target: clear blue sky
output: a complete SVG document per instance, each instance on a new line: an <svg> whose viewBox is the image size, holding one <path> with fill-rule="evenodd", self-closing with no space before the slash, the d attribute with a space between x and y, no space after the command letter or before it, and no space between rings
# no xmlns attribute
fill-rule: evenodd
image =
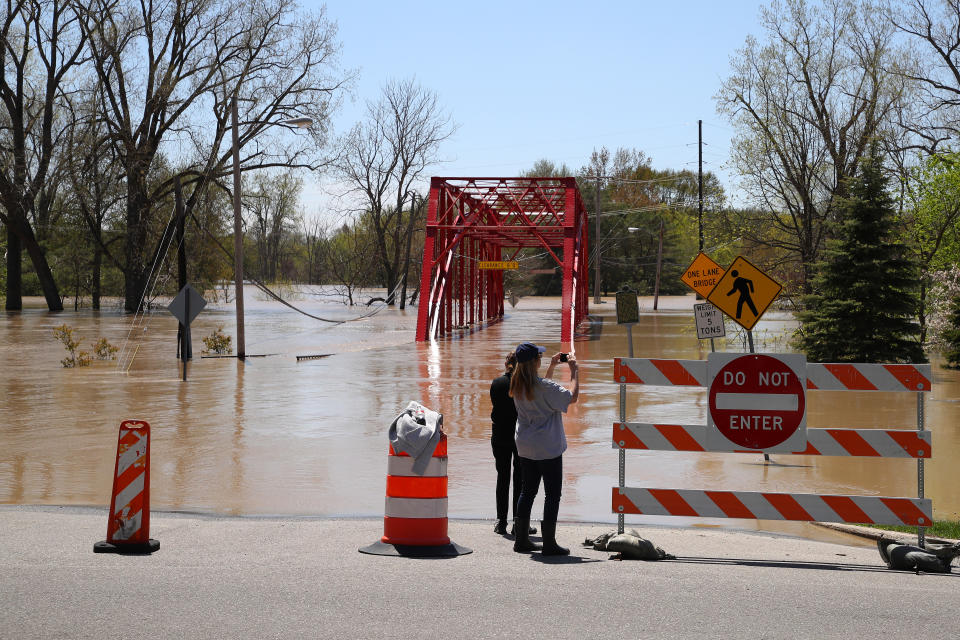
<svg viewBox="0 0 960 640"><path fill-rule="evenodd" d="M729 71L729 59L750 34L761 36L757 20L761 1L626 2L526 2L522 0L473 2L331 0L326 3L329 18L338 23L343 65L360 70L352 101L347 99L334 121L338 134L362 117L365 100L377 98L384 81L415 76L421 85L435 91L460 129L442 148L443 161L431 175L462 176L511 176L531 167L540 157L567 164L574 172L586 163L592 150L601 146L637 148L645 152L657 169L697 169L697 119L704 120L704 171L717 171L729 194L737 177L724 170L732 129L716 111L713 97ZM315 212L309 187L304 199L308 212ZM304 8L318 7L322 3L307 1Z"/></svg>

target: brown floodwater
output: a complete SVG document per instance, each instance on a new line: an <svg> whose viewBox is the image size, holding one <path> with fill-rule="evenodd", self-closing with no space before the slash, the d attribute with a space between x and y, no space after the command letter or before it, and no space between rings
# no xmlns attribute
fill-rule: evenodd
<svg viewBox="0 0 960 640"><path fill-rule="evenodd" d="M194 358L184 383L176 358L176 320L165 311L156 311L140 322L116 312L49 313L39 307L0 318L0 351L4 362L0 385L0 504L105 505L109 504L118 426L123 419L140 418L152 425L151 502L154 509L245 515L377 516L383 514L388 424L413 399L443 413L449 440L450 517L493 518L495 474L489 443L489 382L501 372L502 357L520 341L531 340L561 351L559 298L523 298L498 324L426 345L414 343L416 309L387 309L362 320L340 324L323 323L266 300L252 289L247 292L247 354L267 354L261 358ZM910 496L917 495L917 461L775 455L769 465L759 455L627 451L627 486ZM610 489L617 484L618 453L611 446L612 423L618 419L619 389L612 379L612 358L627 355L626 329L616 324L614 304L591 305L591 321L572 347L581 365L581 400L564 419L568 436L561 520L612 522ZM933 458L926 462L926 491L937 518L958 518L960 506L954 463L960 451L960 374L934 365L934 389L926 402L926 425L933 433ZM812 391L808 396L808 427L878 427L916 429L916 395ZM649 298L642 299L640 323L633 328L635 356L688 359L705 358L711 346L695 339L691 297L661 298L661 310L653 312ZM627 420L696 424L706 421L706 390L631 386L627 395ZM123 362L96 362L89 368L65 369L59 364L65 353L52 333L63 322L73 327L86 347L101 336L124 349ZM756 527L818 537L807 525L628 516L626 522ZM786 350L784 337L793 325L790 315L770 312L754 331L758 351ZM219 325L232 336L235 329L232 305L210 305L193 324L195 352ZM369 311L368 306L346 307L304 291L295 303L317 315L347 320ZM743 350L742 346L717 340L717 350ZM328 355L298 362L296 355Z"/></svg>

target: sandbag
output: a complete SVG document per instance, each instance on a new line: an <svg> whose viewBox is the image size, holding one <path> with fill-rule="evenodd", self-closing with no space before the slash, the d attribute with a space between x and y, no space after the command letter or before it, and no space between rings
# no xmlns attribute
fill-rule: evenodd
<svg viewBox="0 0 960 640"><path fill-rule="evenodd" d="M607 542L605 550L613 552L620 552L622 559L652 560L675 559L675 557L665 552L660 548L655 546L652 542L644 538L627 533L612 536Z"/></svg>
<svg viewBox="0 0 960 640"><path fill-rule="evenodd" d="M922 571L930 573L950 573L952 561L955 557L960 556L960 543L949 545L929 545L926 549L911 545L906 545L890 539L881 538L876 541L881 557L890 569L916 571Z"/></svg>
<svg viewBox="0 0 960 640"><path fill-rule="evenodd" d="M587 538L584 543L585 546L592 546L596 550L618 553L622 559L648 560L653 561L667 559L675 559L674 555L668 554L662 549L656 546L650 541L644 538L635 529L631 529L620 535L615 531L602 534L594 538Z"/></svg>

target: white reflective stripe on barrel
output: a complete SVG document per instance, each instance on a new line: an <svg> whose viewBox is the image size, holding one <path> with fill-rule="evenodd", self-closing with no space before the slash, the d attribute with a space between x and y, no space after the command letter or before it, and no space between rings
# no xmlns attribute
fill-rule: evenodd
<svg viewBox="0 0 960 640"><path fill-rule="evenodd" d="M410 518L447 518L448 498L423 499L419 498L397 498L385 497L385 516L389 517Z"/></svg>
<svg viewBox="0 0 960 640"><path fill-rule="evenodd" d="M421 474L417 474L413 470L415 459L408 456L394 456L388 456L388 475L397 476L432 477L443 477L447 476L447 457L435 457L431 458L427 465L425 472Z"/></svg>

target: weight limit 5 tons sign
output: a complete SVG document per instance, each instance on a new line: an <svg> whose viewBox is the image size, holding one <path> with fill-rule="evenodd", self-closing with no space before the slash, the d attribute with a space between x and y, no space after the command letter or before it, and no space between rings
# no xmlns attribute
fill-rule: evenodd
<svg viewBox="0 0 960 640"><path fill-rule="evenodd" d="M708 421L708 437L720 449L733 443L739 449L771 452L792 452L805 450L807 444L805 399L806 377L806 357L801 354L757 354L711 353L708 357L709 400Z"/></svg>

